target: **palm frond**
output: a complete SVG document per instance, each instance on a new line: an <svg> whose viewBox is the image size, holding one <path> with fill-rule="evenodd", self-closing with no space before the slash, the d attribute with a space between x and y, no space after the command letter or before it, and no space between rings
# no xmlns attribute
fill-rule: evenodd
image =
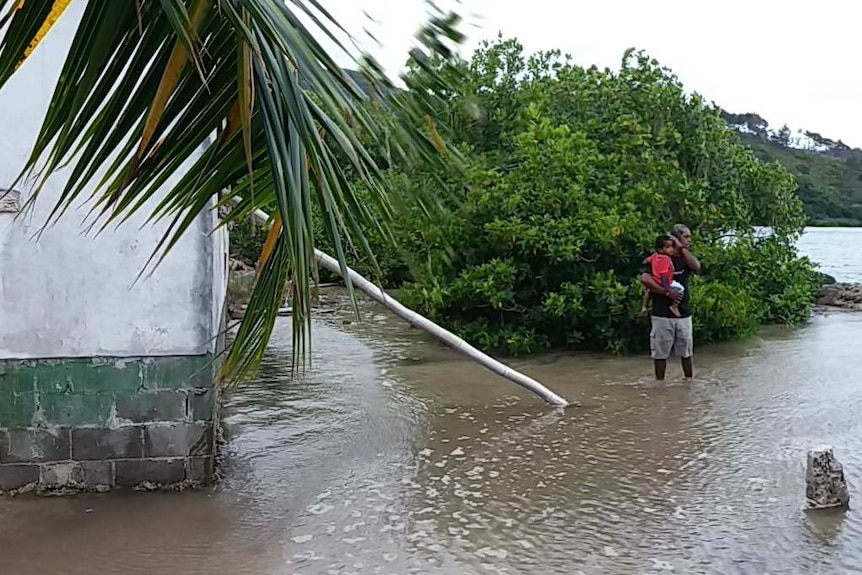
<svg viewBox="0 0 862 575"><path fill-rule="evenodd" d="M319 0L87 0L39 134L19 177L37 181L29 201L36 201L45 182L61 167L69 166L70 174L46 225L80 201L90 202L95 229L122 223L145 208L151 221L167 221L167 231L154 254L154 263L163 258L216 197L220 206L232 206L224 220L233 221L263 207L278 216L246 315L222 371L227 378L242 379L255 374L289 283L293 309L295 366L307 355L310 321L311 282L317 277L311 207L319 205L327 216L325 233L335 243L339 265L347 272L343 242L369 249L361 229L368 223L387 230L392 211L381 170L356 134L356 127L380 136L385 128L367 111L368 98L316 39L322 35L346 50L341 38L351 39ZM385 129L397 153L429 163L453 161L428 113L434 85L406 93L397 89L370 58L359 63L372 90L401 120ZM0 47L0 88L15 73L68 2L43 0L0 1L5 28ZM451 47L461 41L456 15L437 12L417 35L420 45L412 56L419 61L449 58ZM363 181L370 194L362 201L353 190L354 178ZM229 203L236 194L244 196L238 204ZM177 180L165 193L166 183Z"/></svg>

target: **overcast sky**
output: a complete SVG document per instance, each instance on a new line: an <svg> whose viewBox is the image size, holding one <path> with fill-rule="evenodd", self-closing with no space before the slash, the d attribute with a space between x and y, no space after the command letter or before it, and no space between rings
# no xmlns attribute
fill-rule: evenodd
<svg viewBox="0 0 862 575"><path fill-rule="evenodd" d="M598 0L587 2L559 0L463 0L458 11L467 18L464 30L468 35L465 55L469 55L481 40L495 37L499 30L507 37L517 37L529 52L557 48L572 55L578 64L617 67L627 47L643 49L674 71L689 90L697 91L732 112L757 112L775 127L787 122L794 130L804 128L862 148L862 58L860 26L862 2L847 0L823 0L816 2L761 0L687 0ZM423 0L327 0L323 3L352 32L361 36L363 27L369 27L363 10L377 20L370 28L383 46L366 41L361 45L375 54L389 71L398 71L405 60L414 33L426 14ZM457 6L453 0L438 0L445 7Z"/></svg>

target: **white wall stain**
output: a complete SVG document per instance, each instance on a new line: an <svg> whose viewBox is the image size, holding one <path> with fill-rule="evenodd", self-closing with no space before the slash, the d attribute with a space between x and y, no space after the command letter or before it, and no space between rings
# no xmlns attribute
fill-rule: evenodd
<svg viewBox="0 0 862 575"><path fill-rule="evenodd" d="M57 224L47 228L38 240L33 237L46 220L66 181L66 173L60 172L48 182L30 214L0 213L0 359L57 358L104 356L161 356L211 353L221 319L226 289L227 230L213 232L217 222L217 210L207 210L151 276L135 281L165 231L165 224L144 225L145 213L132 218L117 229L112 227L97 235L82 233L87 206L71 209ZM38 49L0 92L0 155L0 188L8 187L17 176L32 148L84 4L73 3ZM22 203L28 199L32 189L22 186Z"/></svg>

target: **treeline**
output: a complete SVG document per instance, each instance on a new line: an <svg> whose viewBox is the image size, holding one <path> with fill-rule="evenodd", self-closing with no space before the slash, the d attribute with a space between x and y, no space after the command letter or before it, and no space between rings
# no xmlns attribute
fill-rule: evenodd
<svg viewBox="0 0 862 575"><path fill-rule="evenodd" d="M740 131L743 142L750 147L758 158L766 162L776 161L792 174L798 185L798 193L803 203L808 225L817 226L862 226L862 150L848 146L840 140L836 141L810 131L794 134L786 125L777 130L770 129L768 121L757 114L736 114L721 110L721 115L731 126Z"/></svg>

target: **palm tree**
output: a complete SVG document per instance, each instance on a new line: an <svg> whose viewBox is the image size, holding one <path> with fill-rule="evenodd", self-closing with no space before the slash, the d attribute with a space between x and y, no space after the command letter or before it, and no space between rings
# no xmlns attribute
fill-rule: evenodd
<svg viewBox="0 0 862 575"><path fill-rule="evenodd" d="M325 232L337 248L336 259L350 287L343 246L369 250L361 229L370 224L386 232L393 210L370 147L386 132L387 150L415 161L443 162L448 154L430 116L434 86L414 84L410 91L397 90L370 57L358 59L366 85L363 92L315 38L326 37L342 50L352 40L318 0L87 0L35 146L19 178L34 178L33 202L49 177L61 167L71 168L71 176L50 216L57 219L86 192L100 227L123 222L149 202L172 174L181 178L149 214L150 221L168 221L168 230L151 261L157 264L216 195L226 223L247 217L263 208L273 213L253 295L221 374L237 381L254 375L272 331L286 285L290 285L293 311L295 360L305 356L310 325L310 287L317 276L311 220L312 205L320 205L328 216ZM0 0L4 36L0 45L0 88L4 85L42 40L72 0ZM457 15L434 10L417 36L420 46L410 56L421 68L433 60L437 68L425 77L440 85L440 67L451 55L448 47L460 41ZM399 116L400 122L384 123L365 106L369 93ZM363 181L370 200L359 201L349 181ZM366 134L364 146L356 133Z"/></svg>

